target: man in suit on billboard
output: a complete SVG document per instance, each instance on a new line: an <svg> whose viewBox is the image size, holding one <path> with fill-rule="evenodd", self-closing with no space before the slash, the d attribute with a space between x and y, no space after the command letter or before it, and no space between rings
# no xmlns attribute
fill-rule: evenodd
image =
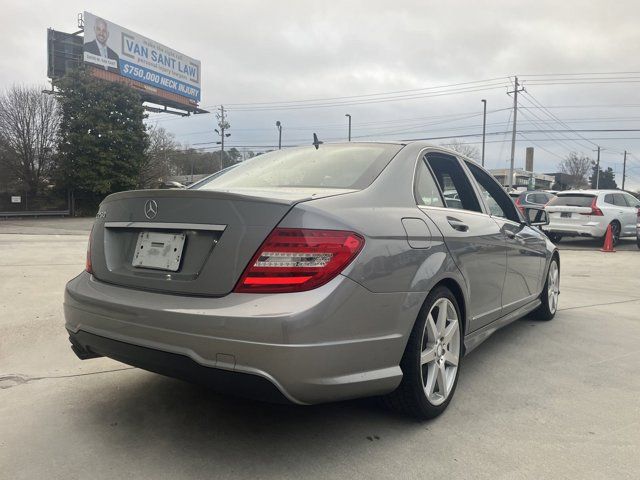
<svg viewBox="0 0 640 480"><path fill-rule="evenodd" d="M107 46L107 41L109 37L109 32L107 22L100 18L96 18L94 26L94 30L96 39L88 43L84 44L84 52L86 52L96 56L111 60L115 60L116 64L116 67L108 66L103 66L104 69L114 73L119 74L119 56L112 49Z"/></svg>

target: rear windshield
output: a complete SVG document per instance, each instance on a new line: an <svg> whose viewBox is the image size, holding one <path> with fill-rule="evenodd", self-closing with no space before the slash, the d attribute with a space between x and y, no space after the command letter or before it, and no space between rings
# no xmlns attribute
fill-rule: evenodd
<svg viewBox="0 0 640 480"><path fill-rule="evenodd" d="M237 188L314 188L363 189L369 186L402 147L402 145L388 144L354 144L352 145L321 145L317 150L314 146L286 149L263 154L246 161L221 175L206 180L196 188L202 190L223 190Z"/></svg>
<svg viewBox="0 0 640 480"><path fill-rule="evenodd" d="M595 196L591 195L583 194L572 194L568 195L559 195L548 202L547 206L567 206L586 207L590 207Z"/></svg>

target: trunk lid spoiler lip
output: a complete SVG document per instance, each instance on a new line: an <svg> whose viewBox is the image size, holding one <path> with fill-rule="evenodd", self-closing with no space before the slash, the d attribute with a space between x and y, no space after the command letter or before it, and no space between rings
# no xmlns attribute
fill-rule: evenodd
<svg viewBox="0 0 640 480"><path fill-rule="evenodd" d="M360 190L348 189L284 189L273 188L268 190L262 189L248 189L244 191L237 190L233 191L209 190L174 190L166 189L132 190L114 193L108 196L103 200L102 204L132 198L207 198L221 200L245 200L292 206L298 203L339 195L358 192Z"/></svg>

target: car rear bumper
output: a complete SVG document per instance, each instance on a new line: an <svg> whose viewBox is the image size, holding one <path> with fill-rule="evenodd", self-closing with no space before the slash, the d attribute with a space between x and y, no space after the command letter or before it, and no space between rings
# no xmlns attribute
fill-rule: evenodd
<svg viewBox="0 0 640 480"><path fill-rule="evenodd" d="M386 294L373 293L344 276L340 276L320 288L307 292L274 295L232 294L218 298L192 297L154 293L119 287L98 281L87 272L67 283L64 306L67 329L79 355L97 353L152 371L209 385L244 396L265 398L262 388L247 388L233 385L252 382L256 376L267 381L277 389L281 396L294 403L309 404L387 393L395 389L403 376L399 364L408 336L423 300L423 294L392 293ZM217 371L239 374L242 381L216 380L228 376Z"/></svg>
<svg viewBox="0 0 640 480"><path fill-rule="evenodd" d="M69 332L69 338L71 342L73 351L82 359L93 358L100 356L105 356L142 369L168 376L201 384L221 393L230 393L241 396L258 398L275 403L291 403L274 384L265 378L258 375L240 373L222 369L205 367L186 356L131 344L88 333L81 330L76 333Z"/></svg>
<svg viewBox="0 0 640 480"><path fill-rule="evenodd" d="M586 222L583 224L573 224L554 221L543 227L545 232L559 234L565 236L584 236L596 238L599 238L604 236L606 232L606 223L604 226L597 222Z"/></svg>

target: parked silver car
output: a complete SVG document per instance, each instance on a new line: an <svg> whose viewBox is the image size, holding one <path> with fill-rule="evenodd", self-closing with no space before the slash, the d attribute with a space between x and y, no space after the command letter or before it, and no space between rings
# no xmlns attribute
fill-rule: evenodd
<svg viewBox="0 0 640 480"><path fill-rule="evenodd" d="M329 144L283 150L258 156L189 190L130 191L111 195L102 202L90 238L86 271L68 283L63 307L73 350L81 359L104 355L154 372L206 384L217 390L264 399L309 404L382 394L396 408L421 418L435 417L445 409L455 392L461 358L499 328L533 311L536 319L553 319L558 305L560 261L557 249L533 223L544 224L545 211L528 211L537 222L526 221L494 178L477 164L450 151L418 142ZM443 192L455 190L454 209Z"/></svg>
<svg viewBox="0 0 640 480"><path fill-rule="evenodd" d="M545 208L549 215L549 225L543 228L549 235L551 240L555 243L559 242L563 236L582 236L603 239L606 233L607 227L611 225L614 243L618 241L621 236L634 236L636 232L636 224L637 212L640 207L640 201L633 196L623 191L617 190L572 190L559 192L555 198L551 199Z"/></svg>

